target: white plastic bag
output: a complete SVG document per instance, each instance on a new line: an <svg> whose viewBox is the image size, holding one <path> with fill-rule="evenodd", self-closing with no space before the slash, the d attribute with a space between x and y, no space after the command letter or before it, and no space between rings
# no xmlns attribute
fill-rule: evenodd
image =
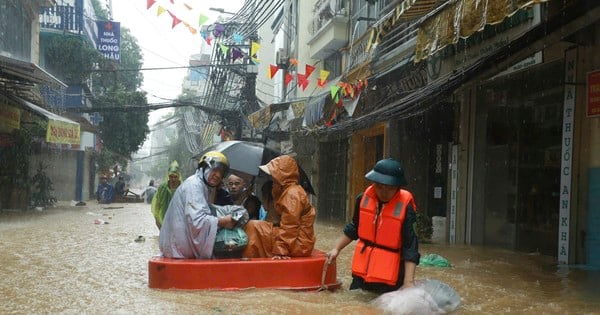
<svg viewBox="0 0 600 315"><path fill-rule="evenodd" d="M460 304L460 297L454 289L441 281L430 279L425 279L416 283L413 287L385 293L373 300L371 303L388 314L445 314L456 310Z"/></svg>

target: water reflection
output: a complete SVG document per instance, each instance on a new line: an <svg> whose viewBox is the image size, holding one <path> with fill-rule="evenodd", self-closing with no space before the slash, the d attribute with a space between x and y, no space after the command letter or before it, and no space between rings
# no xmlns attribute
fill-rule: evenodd
<svg viewBox="0 0 600 315"><path fill-rule="evenodd" d="M274 313L297 314L313 313L324 314L379 314L368 303L375 295L365 292L346 290L351 279L349 270L352 251L349 247L338 256L338 277L345 283L338 292L304 293L266 290L224 291L190 291L156 290L147 288L147 260L158 252L158 234L147 204L116 204L99 206L92 202L86 207L63 207L42 212L35 211L27 213L4 212L0 214L0 249L3 254L0 285L1 307L4 313L110 313L195 313L208 314L233 313L270 314ZM458 314L502 313L595 314L600 307L597 285L600 279L600 272L581 268L557 268L555 258L468 246L449 246L422 244L421 249L422 254L434 253L442 255L453 264L453 268L418 267L417 278L431 278L443 281L455 288L462 297L462 304ZM332 247L341 230L341 225L321 224L317 224L318 248L327 249ZM139 235L144 235L146 242L134 242ZM94 224L95 219L105 220L110 224Z"/></svg>

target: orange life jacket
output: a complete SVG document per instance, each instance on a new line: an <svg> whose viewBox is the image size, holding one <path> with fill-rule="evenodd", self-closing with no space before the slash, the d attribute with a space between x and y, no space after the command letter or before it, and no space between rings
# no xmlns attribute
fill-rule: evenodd
<svg viewBox="0 0 600 315"><path fill-rule="evenodd" d="M401 231L406 214L407 205L411 204L415 208L413 196L409 191L399 189L392 199L384 205L382 209L378 211L379 202L376 195L374 185L370 185L366 190L360 202L358 234L359 238L354 253L352 267L353 274L361 277L367 282L383 283L394 286L397 282L401 258L402 236Z"/></svg>

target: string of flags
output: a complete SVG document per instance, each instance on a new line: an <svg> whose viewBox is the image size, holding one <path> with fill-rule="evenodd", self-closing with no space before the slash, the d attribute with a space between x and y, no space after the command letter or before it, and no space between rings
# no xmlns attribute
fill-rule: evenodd
<svg viewBox="0 0 600 315"><path fill-rule="evenodd" d="M225 25L215 22L211 31L202 31L200 27L209 21L209 17L203 14L190 5L188 0L147 0L147 10L155 8L157 17L167 13L172 20L171 25L172 30L181 24L187 28L192 35L198 34L208 45L212 45L213 39L224 35ZM283 82L286 87L295 79L298 86L304 91L310 84L310 76L315 72L315 66L305 63L304 74L297 71L299 61L294 58L289 58L289 69L282 69L279 65L269 64L267 70L268 79L273 79L280 69L284 72ZM239 46L245 42L244 36L236 33L231 35L232 44L220 43L218 47L222 54L229 57L234 62L240 58L249 57L250 61L257 65L261 63L258 54L261 44L251 41L249 51L244 52ZM367 81L360 80L352 84L340 81L330 86L331 97L338 109L344 106L343 100L351 101L354 107L359 96L363 90L367 88ZM316 83L318 88L325 89L328 84L329 71L320 70ZM337 111L334 110L326 126L333 124L337 117Z"/></svg>

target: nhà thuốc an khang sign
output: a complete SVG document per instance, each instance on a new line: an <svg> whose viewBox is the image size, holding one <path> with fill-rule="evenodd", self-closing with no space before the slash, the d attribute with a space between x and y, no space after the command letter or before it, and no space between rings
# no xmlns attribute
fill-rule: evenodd
<svg viewBox="0 0 600 315"><path fill-rule="evenodd" d="M98 50L105 58L119 62L120 62L120 23L111 21L97 21L98 32L98 36L96 44Z"/></svg>

